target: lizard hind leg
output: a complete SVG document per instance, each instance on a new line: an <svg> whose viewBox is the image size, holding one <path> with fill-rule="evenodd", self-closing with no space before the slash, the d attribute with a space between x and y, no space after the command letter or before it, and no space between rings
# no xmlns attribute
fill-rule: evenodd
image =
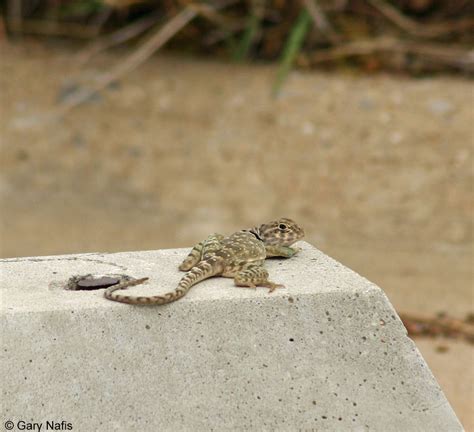
<svg viewBox="0 0 474 432"><path fill-rule="evenodd" d="M268 280L269 275L267 270L263 266L259 265L255 265L253 266L249 266L239 272L235 275L234 280L236 286L242 287L255 288L258 286L269 287L269 292L273 292L275 289L284 287L283 285L274 283Z"/></svg>
<svg viewBox="0 0 474 432"><path fill-rule="evenodd" d="M188 271L198 263L201 259L203 246L204 242L201 242L196 245L195 245L191 251L188 255L180 265L178 270L184 271Z"/></svg>
<svg viewBox="0 0 474 432"><path fill-rule="evenodd" d="M220 242L225 236L216 233L209 236L206 240L202 241L193 247L191 251L188 255L179 266L179 270L187 272L188 271L198 264L198 262L202 260L204 252L208 250L217 250L220 246Z"/></svg>

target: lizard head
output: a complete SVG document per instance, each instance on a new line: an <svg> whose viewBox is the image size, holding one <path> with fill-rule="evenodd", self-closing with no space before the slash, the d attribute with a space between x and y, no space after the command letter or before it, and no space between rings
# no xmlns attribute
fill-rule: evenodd
<svg viewBox="0 0 474 432"><path fill-rule="evenodd" d="M280 219L264 224L260 225L260 227L256 228L259 238L267 245L273 245L290 246L297 241L304 237L304 230L292 220L288 218L280 218Z"/></svg>

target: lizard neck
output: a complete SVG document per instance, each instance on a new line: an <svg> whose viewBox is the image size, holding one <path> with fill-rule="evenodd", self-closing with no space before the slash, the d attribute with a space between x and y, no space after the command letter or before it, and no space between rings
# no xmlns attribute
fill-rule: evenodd
<svg viewBox="0 0 474 432"><path fill-rule="evenodd" d="M261 236L259 227L253 227L253 228L245 230L244 231L248 232L254 235L258 240L263 242L264 241Z"/></svg>

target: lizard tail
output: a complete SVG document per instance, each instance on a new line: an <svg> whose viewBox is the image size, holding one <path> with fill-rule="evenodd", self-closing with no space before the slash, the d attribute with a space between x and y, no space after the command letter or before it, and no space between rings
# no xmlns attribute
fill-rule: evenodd
<svg viewBox="0 0 474 432"><path fill-rule="evenodd" d="M222 272L222 266L219 259L210 259L212 260L203 261L199 263L183 276L178 285L174 290L164 294L152 296L133 296L117 294L115 291L144 282L149 278L145 278L132 281L132 285L125 282L108 288L104 294L105 298L114 301L135 305L161 305L173 302L185 296L192 286L201 281Z"/></svg>

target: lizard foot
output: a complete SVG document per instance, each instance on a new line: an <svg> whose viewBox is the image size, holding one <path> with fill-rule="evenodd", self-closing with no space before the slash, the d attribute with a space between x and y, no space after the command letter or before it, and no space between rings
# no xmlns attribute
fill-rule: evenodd
<svg viewBox="0 0 474 432"><path fill-rule="evenodd" d="M251 283L243 284L244 283L240 283L235 285L242 288L248 288L256 290L257 286L255 284Z"/></svg>
<svg viewBox="0 0 474 432"><path fill-rule="evenodd" d="M276 284L272 282L268 281L261 284L259 285L261 286L270 288L268 292L271 293L277 289L278 288L285 288L285 286L281 284Z"/></svg>
<svg viewBox="0 0 474 432"><path fill-rule="evenodd" d="M292 249L294 250L294 252L292 256L293 256L303 250L301 249L303 248L297 247Z"/></svg>

